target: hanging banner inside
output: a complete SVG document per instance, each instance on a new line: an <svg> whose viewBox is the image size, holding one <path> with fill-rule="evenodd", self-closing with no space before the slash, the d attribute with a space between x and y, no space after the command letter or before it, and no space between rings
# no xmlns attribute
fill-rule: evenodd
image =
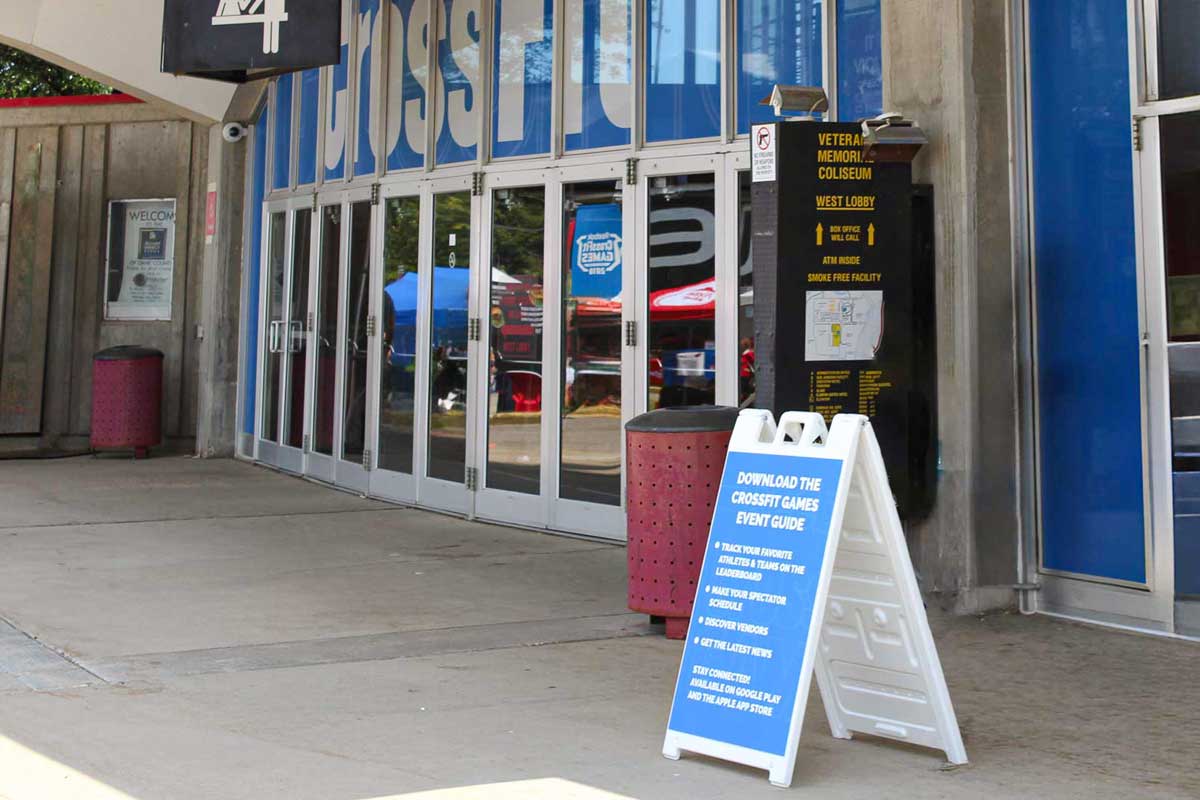
<svg viewBox="0 0 1200 800"><path fill-rule="evenodd" d="M161 70L166 73L241 82L276 74L335 64L339 61L341 5L331 0L165 0Z"/></svg>
<svg viewBox="0 0 1200 800"><path fill-rule="evenodd" d="M112 201L109 207L109 230L105 298L105 320L171 320L172 311L176 210L175 199Z"/></svg>
<svg viewBox="0 0 1200 800"><path fill-rule="evenodd" d="M790 786L811 678L815 673L833 736L845 739L858 731L942 750L952 764L966 763L966 756L877 442L866 416L839 415L828 430L820 413L785 412L777 429L769 411L743 410L732 436L679 673L663 753L675 760L686 750L768 770L772 784Z"/></svg>

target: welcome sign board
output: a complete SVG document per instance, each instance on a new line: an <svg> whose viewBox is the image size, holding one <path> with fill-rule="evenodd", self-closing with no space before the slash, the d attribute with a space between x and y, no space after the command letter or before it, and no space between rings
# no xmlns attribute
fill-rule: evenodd
<svg viewBox="0 0 1200 800"><path fill-rule="evenodd" d="M941 749L953 764L967 761L877 443L866 417L840 414L828 431L819 413L784 413L777 428L768 410L743 411L732 436L663 748L667 758L679 758L684 749L769 770L771 783L790 786L810 681L815 672L833 734L844 739L858 731Z"/></svg>

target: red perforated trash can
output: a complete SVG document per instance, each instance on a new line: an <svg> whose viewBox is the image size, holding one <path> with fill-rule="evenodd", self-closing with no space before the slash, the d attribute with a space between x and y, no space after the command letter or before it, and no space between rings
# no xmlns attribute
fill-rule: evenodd
<svg viewBox="0 0 1200 800"><path fill-rule="evenodd" d="M656 410L632 419L626 426L627 466L628 606L633 610L665 619L667 638L685 638L729 440L738 414L737 408L700 406Z"/></svg>
<svg viewBox="0 0 1200 800"><path fill-rule="evenodd" d="M91 433L90 443L93 450L110 449L133 449L135 457L145 457L149 447L160 445L162 438L161 417L163 354L156 349L134 346L118 346L101 351L94 356Z"/></svg>

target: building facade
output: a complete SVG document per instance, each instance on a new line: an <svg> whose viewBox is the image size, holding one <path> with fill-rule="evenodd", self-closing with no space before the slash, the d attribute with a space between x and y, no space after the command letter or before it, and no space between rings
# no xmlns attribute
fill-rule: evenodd
<svg viewBox="0 0 1200 800"><path fill-rule="evenodd" d="M748 126L771 115L759 102L776 83L825 86L832 120L850 121L894 110L918 122L931 139L913 164L917 181L933 186L937 288L938 490L932 515L907 526L911 552L927 597L956 612L1015 607L1170 633L1200 635L1200 528L1195 527L1194 405L1196 210L1200 205L1200 58L1188 44L1200 30L1195 4L1178 0L910 0L796 0L345 0L340 64L242 86L216 120L210 91L194 104L196 118L249 124L246 140L225 144L213 126L207 164L218 198L216 235L205 252L205 324L212 333L200 352L199 451L229 454L379 498L506 523L612 539L623 538L623 422L662 406L751 403L754 389ZM0 26L0 38L79 65L78 40ZM142 93L188 107L184 84L153 84Z"/></svg>

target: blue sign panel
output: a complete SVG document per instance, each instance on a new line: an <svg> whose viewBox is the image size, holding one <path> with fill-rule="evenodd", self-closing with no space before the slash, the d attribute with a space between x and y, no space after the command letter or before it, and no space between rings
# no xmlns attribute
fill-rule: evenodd
<svg viewBox="0 0 1200 800"><path fill-rule="evenodd" d="M1036 258L1038 400L1041 418L1052 422L1039 427L1043 493L1041 497L1043 566L1053 570L1143 583L1146 579L1146 536L1143 498L1142 409L1133 161L1129 138L1130 94L1126 3L1121 0L1031 0L1029 5L1034 251Z"/></svg>
<svg viewBox="0 0 1200 800"><path fill-rule="evenodd" d="M350 118L349 109L350 104L349 87L349 25L344 23L342 33L341 56L339 64L332 68L330 74L330 86L327 95L325 114L325 145L324 164L325 170L324 181L340 180L345 177L346 170L345 157ZM350 0L343 0L347 5Z"/></svg>
<svg viewBox="0 0 1200 800"><path fill-rule="evenodd" d="M373 63L379 36L382 31L380 16L380 0L358 0L358 11L356 15L358 35L357 43L358 59L356 92L358 99L357 140L354 175L373 175L376 169L375 146L373 124L378 91L373 82Z"/></svg>
<svg viewBox="0 0 1200 800"><path fill-rule="evenodd" d="M577 0L566 5L564 31L566 41L563 110L564 148L568 151L629 145L630 140L631 102L630 98L632 7L631 0Z"/></svg>
<svg viewBox="0 0 1200 800"><path fill-rule="evenodd" d="M320 69L310 69L300 75L300 92L298 130L298 183L302 185L315 183L316 178L320 88Z"/></svg>
<svg viewBox="0 0 1200 800"><path fill-rule="evenodd" d="M261 259L263 234L262 214L266 182L266 161L269 114L265 107L254 122L253 162L251 166L249 253L246 262L247 266L246 361L243 387L242 420L242 432L253 435L256 416L258 350L258 325L260 306Z"/></svg>
<svg viewBox="0 0 1200 800"><path fill-rule="evenodd" d="M839 120L854 121L879 115L882 111L881 0L842 0L836 5L838 49L838 80L837 95Z"/></svg>
<svg viewBox="0 0 1200 800"><path fill-rule="evenodd" d="M427 3L413 0L391 0L392 10L390 25L389 78L387 160L388 171L418 168L424 166L428 73L427 60L429 31Z"/></svg>
<svg viewBox="0 0 1200 800"><path fill-rule="evenodd" d="M774 122L776 118L772 107L760 105L760 101L769 96L777 83L820 87L823 81L822 56L822 0L740 0L737 7L738 52L737 56L738 74L737 100L739 133L748 133L750 124Z"/></svg>
<svg viewBox="0 0 1200 800"><path fill-rule="evenodd" d="M821 623L812 618L843 462L835 459L730 452L727 459L673 702L669 730L777 755L785 755L810 628Z"/></svg>
<svg viewBox="0 0 1200 800"><path fill-rule="evenodd" d="M289 73L279 77L276 86L276 97L274 119L272 188L277 190L290 188L290 169L293 93L293 76Z"/></svg>
<svg viewBox="0 0 1200 800"><path fill-rule="evenodd" d="M437 133L436 164L448 164L475 160L479 133L479 115L480 45L482 26L479 0L444 0L444 15L440 21L437 60L444 91L444 104L437 109L441 125Z"/></svg>
<svg viewBox="0 0 1200 800"><path fill-rule="evenodd" d="M622 211L620 205L611 203L581 206L576 213L571 244L571 297L582 297L612 299L620 296L622 289Z"/></svg>
<svg viewBox="0 0 1200 800"><path fill-rule="evenodd" d="M649 0L647 8L646 55L647 66L645 106L646 141L657 142L718 136L720 132L721 109L720 20L720 3L716 0Z"/></svg>
<svg viewBox="0 0 1200 800"><path fill-rule="evenodd" d="M531 0L495 0L493 151L494 157L524 156L549 152L553 63L553 0L544 0L540 4Z"/></svg>

